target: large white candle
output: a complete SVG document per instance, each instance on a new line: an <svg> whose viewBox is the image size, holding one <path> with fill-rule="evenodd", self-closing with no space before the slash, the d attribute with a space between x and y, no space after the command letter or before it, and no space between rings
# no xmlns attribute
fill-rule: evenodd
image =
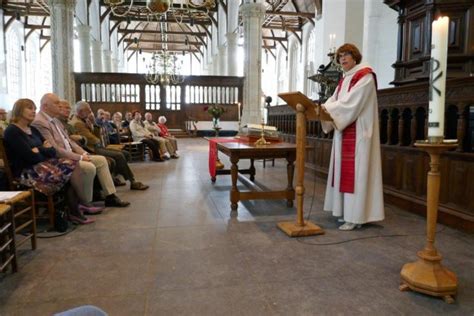
<svg viewBox="0 0 474 316"><path fill-rule="evenodd" d="M241 105L239 101L237 105L238 105L238 120L240 123L241 115L241 109L240 111Z"/></svg>
<svg viewBox="0 0 474 316"><path fill-rule="evenodd" d="M431 58L430 74L429 97L428 133L428 139L442 139L444 135L445 100L447 59L449 18L447 17L441 17L432 23L432 35Z"/></svg>

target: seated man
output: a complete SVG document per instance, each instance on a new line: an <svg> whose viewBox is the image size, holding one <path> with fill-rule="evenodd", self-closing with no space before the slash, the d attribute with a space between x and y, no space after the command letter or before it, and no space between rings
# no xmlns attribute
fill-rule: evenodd
<svg viewBox="0 0 474 316"><path fill-rule="evenodd" d="M6 110L4 108L0 108L0 134L3 134L4 131L8 125L7 114Z"/></svg>
<svg viewBox="0 0 474 316"><path fill-rule="evenodd" d="M127 207L130 203L121 200L115 195L116 191L105 157L97 155L90 155L74 142L69 137L59 121L57 119L60 113L59 107L60 101L59 97L52 93L47 93L41 99L40 112L36 115L35 119L31 125L37 128L46 140L56 149L58 157L63 157L78 161L81 172L77 173L79 176L71 178L71 183L75 188L82 202L88 203L92 201L94 177L97 175L99 181L105 194L105 206L110 207Z"/></svg>
<svg viewBox="0 0 474 316"><path fill-rule="evenodd" d="M125 120L122 121L122 128L129 128L130 123L134 118L132 113L130 112L126 112L125 115Z"/></svg>
<svg viewBox="0 0 474 316"><path fill-rule="evenodd" d="M111 116L110 112L106 111L105 110L104 115L103 126L106 130L108 134L108 142L111 144L120 144L120 136L118 130L118 129L111 120Z"/></svg>
<svg viewBox="0 0 474 316"><path fill-rule="evenodd" d="M90 151L97 154L112 158L116 162L116 167L115 169L117 173L122 175L126 181L130 181L130 190L144 190L148 189L148 186L135 180L134 175L129 166L124 152L112 149L106 149L101 139L94 134L94 130L93 123L88 120L88 118L92 113L90 106L87 102L83 101L76 102L75 110L75 114L70 122L79 134L87 139L87 145Z"/></svg>
<svg viewBox="0 0 474 316"><path fill-rule="evenodd" d="M160 136L161 131L159 127L152 119L152 114L148 111L145 115L144 127L151 133L153 134L155 138L164 140L166 148L171 158L176 159L180 157L176 154L176 150L171 140L168 139Z"/></svg>
<svg viewBox="0 0 474 316"><path fill-rule="evenodd" d="M60 112L58 118L58 119L61 123L71 139L78 143L81 147L85 147L86 145L86 138L78 134L73 126L68 122L70 117L71 111L71 107L68 101L66 100L60 100L59 108Z"/></svg>
<svg viewBox="0 0 474 316"><path fill-rule="evenodd" d="M160 162L165 160L169 158L165 156L166 149L165 145L164 140L160 140L155 138L149 131L145 129L143 122L141 120L141 115L139 111L134 111L134 119L130 123L130 130L134 141L140 141L144 143L151 149L153 156L153 160L159 162Z"/></svg>

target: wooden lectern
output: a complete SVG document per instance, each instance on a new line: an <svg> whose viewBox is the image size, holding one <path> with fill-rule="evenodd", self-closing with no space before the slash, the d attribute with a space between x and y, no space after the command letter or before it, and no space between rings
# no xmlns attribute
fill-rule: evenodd
<svg viewBox="0 0 474 316"><path fill-rule="evenodd" d="M304 195L304 181L306 141L306 124L307 120L323 120L332 121L329 115L320 111L320 107L304 95L300 91L294 92L282 93L277 95L282 99L291 107L296 111L296 157L297 179L296 191L297 207L297 218L296 222L279 222L277 226L290 237L310 236L320 234L324 234L324 230L317 225L309 221L304 221L304 213L303 209Z"/></svg>

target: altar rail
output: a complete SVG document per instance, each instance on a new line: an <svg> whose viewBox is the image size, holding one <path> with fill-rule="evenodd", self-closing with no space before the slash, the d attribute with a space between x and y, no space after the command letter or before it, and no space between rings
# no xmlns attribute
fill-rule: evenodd
<svg viewBox="0 0 474 316"><path fill-rule="evenodd" d="M378 92L380 133L382 153L382 163L385 200L407 210L422 214L426 214L426 176L429 169L429 159L427 154L412 145L415 141L425 139L427 134L428 83L380 90ZM474 77L469 78L448 80L445 117L445 138L460 140L456 150L442 155L441 168L440 220L451 225L474 231L474 92ZM306 167L323 177L327 177L333 135L324 135L318 122L307 122L307 142L315 148L308 154ZM287 141L295 141L296 123L294 111L286 105L270 107L269 114L269 124L277 127Z"/></svg>
<svg viewBox="0 0 474 316"><path fill-rule="evenodd" d="M161 115L167 116L167 125L171 128L185 128L185 122L190 119L198 121L210 121L210 115L204 110L207 105L218 104L224 107L227 111L221 116L222 121L237 120L238 102L242 104L243 94L243 77L217 76L186 76L182 83L163 86L158 84L154 85L147 82L143 74L118 73L75 73L76 100L86 100L95 112L100 107L112 113L117 112L123 113L139 110L142 114L150 111L155 119Z"/></svg>

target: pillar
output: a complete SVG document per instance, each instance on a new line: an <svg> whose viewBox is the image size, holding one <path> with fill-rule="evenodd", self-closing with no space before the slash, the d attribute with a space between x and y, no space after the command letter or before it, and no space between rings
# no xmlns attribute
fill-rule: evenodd
<svg viewBox="0 0 474 316"><path fill-rule="evenodd" d="M238 33L228 33L226 34L227 42L227 75L232 76L237 76L238 74L238 63L237 59L238 39Z"/></svg>
<svg viewBox="0 0 474 316"><path fill-rule="evenodd" d="M259 124L262 119L262 112L263 106L261 98L261 61L262 55L261 51L262 41L262 25L265 12L265 6L261 3L244 3L241 7L244 29L244 75L243 100L243 109L242 124L250 123Z"/></svg>
<svg viewBox="0 0 474 316"><path fill-rule="evenodd" d="M57 94L60 98L64 98L73 104L75 101L74 78L73 74L74 68L73 32L74 18L75 0L49 0L50 15L51 23L51 42L52 66L53 92Z"/></svg>
<svg viewBox="0 0 474 316"><path fill-rule="evenodd" d="M219 70L218 75L222 76L226 76L227 74L227 66L228 62L226 54L227 53L227 49L226 46L222 45L219 49L219 57L218 61L219 65Z"/></svg>
<svg viewBox="0 0 474 316"><path fill-rule="evenodd" d="M107 72L108 73L112 72L112 51L108 49L104 49L102 53L103 72Z"/></svg>
<svg viewBox="0 0 474 316"><path fill-rule="evenodd" d="M92 43L92 67L94 72L101 72L103 71L102 64L102 42L97 40L93 40Z"/></svg>
<svg viewBox="0 0 474 316"><path fill-rule="evenodd" d="M81 72L92 72L91 55L91 27L88 25L79 25L76 27L78 34L79 43L80 51L80 66Z"/></svg>

